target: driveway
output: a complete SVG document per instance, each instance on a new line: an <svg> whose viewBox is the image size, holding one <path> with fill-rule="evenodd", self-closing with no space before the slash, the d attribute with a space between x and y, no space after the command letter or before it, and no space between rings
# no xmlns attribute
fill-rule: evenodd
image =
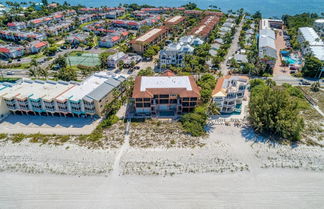
<svg viewBox="0 0 324 209"><path fill-rule="evenodd" d="M239 44L238 46L239 41L239 37L241 32L244 21L244 15L240 23L238 28L237 29L236 33L235 33L232 41L231 46L228 51L227 55L225 56L225 60L220 64L220 68L223 75L227 75L229 70L226 65L226 64L229 59L229 57L233 56L235 52L239 49Z"/></svg>

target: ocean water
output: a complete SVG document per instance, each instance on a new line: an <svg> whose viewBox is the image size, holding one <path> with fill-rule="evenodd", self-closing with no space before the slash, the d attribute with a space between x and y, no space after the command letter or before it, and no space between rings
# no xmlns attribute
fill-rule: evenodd
<svg viewBox="0 0 324 209"><path fill-rule="evenodd" d="M284 14L296 14L306 12L320 13L324 12L324 0L190 0L190 2L196 3L200 8L205 9L210 5L214 5L221 8L223 11L227 11L231 9L236 10L242 8L251 13L260 10L264 17L280 17ZM189 0L108 0L100 0L102 1L94 0L65 0L73 5L79 4L84 5L89 7L108 6L117 6L121 3L122 4L138 3L136 4L148 4L156 6L164 6L173 7L180 6L189 2ZM54 0L63 4L64 0Z"/></svg>

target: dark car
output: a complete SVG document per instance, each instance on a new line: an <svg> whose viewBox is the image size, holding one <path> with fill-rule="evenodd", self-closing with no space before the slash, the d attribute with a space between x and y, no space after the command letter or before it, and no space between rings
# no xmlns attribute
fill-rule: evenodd
<svg viewBox="0 0 324 209"><path fill-rule="evenodd" d="M305 80L301 80L301 85L311 85L311 83Z"/></svg>

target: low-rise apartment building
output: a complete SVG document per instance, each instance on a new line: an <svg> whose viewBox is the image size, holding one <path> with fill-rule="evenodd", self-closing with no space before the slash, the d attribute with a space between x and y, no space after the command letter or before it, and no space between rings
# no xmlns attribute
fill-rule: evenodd
<svg viewBox="0 0 324 209"><path fill-rule="evenodd" d="M52 81L44 81L24 79L20 80L14 85L8 86L0 91L0 104L6 104L6 108L2 107L2 115L9 113L29 114L71 116L92 116L96 115L101 116L106 105L113 101L114 97L113 90L116 88L123 88L120 85L127 77L108 74L107 72L97 72L80 83L76 82Z"/></svg>
<svg viewBox="0 0 324 209"><path fill-rule="evenodd" d="M88 36L89 38L89 34L87 33L79 33L75 34L72 34L68 36L67 36L65 41L68 43L72 44L73 45L77 45L81 43L86 43L87 41Z"/></svg>
<svg viewBox="0 0 324 209"><path fill-rule="evenodd" d="M324 61L324 43L314 29L309 27L302 27L298 29L298 34L297 39L301 46L303 54L306 55L311 54L317 58L322 61Z"/></svg>
<svg viewBox="0 0 324 209"><path fill-rule="evenodd" d="M25 48L21 46L11 45L0 45L0 56L5 59L12 58L12 59L16 58L21 57L25 54Z"/></svg>
<svg viewBox="0 0 324 209"><path fill-rule="evenodd" d="M241 105L244 98L246 89L248 84L248 77L246 76L234 76L228 75L218 79L217 83L212 93L213 102L220 108L220 112L224 114L228 113L239 112L241 111Z"/></svg>
<svg viewBox="0 0 324 209"><path fill-rule="evenodd" d="M179 32L185 24L185 21L186 17L179 15L175 16L169 18L164 21L164 25L168 27L171 32Z"/></svg>
<svg viewBox="0 0 324 209"><path fill-rule="evenodd" d="M18 31L6 30L0 29L0 38L3 39L15 41L28 40L44 40L46 37L46 35L42 33L30 32L22 31Z"/></svg>
<svg viewBox="0 0 324 209"><path fill-rule="evenodd" d="M8 28L11 30L18 30L25 29L27 26L25 22L11 22L7 24Z"/></svg>
<svg viewBox="0 0 324 209"><path fill-rule="evenodd" d="M29 44L26 48L28 53L38 53L47 47L48 47L48 42L44 41L34 41L30 43Z"/></svg>
<svg viewBox="0 0 324 209"><path fill-rule="evenodd" d="M214 29L215 25L219 22L220 18L219 16L206 16L199 24L190 31L188 35L192 35L197 36L205 40L209 37L210 32Z"/></svg>
<svg viewBox="0 0 324 209"><path fill-rule="evenodd" d="M160 42L166 38L168 34L168 30L166 27L162 26L161 27L152 29L135 39L130 42L131 45L133 50L138 53L140 54L144 53L144 52L149 46L160 43Z"/></svg>
<svg viewBox="0 0 324 209"><path fill-rule="evenodd" d="M185 113L193 111L195 107L199 104L200 100L200 89L197 84L193 76L176 76L170 71L166 71L163 75L159 76L137 76L135 80L134 91L133 89L132 99L134 103L134 110L133 117L173 117Z"/></svg>

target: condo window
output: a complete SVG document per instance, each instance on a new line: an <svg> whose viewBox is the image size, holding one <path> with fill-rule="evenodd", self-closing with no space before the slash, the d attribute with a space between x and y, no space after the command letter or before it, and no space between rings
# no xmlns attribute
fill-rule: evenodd
<svg viewBox="0 0 324 209"><path fill-rule="evenodd" d="M169 100L165 99L161 99L160 102L160 104L168 104L169 102Z"/></svg>
<svg viewBox="0 0 324 209"><path fill-rule="evenodd" d="M150 98L144 98L144 101L150 101Z"/></svg>
<svg viewBox="0 0 324 209"><path fill-rule="evenodd" d="M177 104L177 99L174 99L170 100L170 103L173 104Z"/></svg>
<svg viewBox="0 0 324 209"><path fill-rule="evenodd" d="M197 101L197 98L196 97L192 97L191 100L192 101Z"/></svg>
<svg viewBox="0 0 324 209"><path fill-rule="evenodd" d="M143 104L142 103L138 103L137 102L136 107L143 107Z"/></svg>
<svg viewBox="0 0 324 209"><path fill-rule="evenodd" d="M136 101L142 101L142 98L136 98Z"/></svg>
<svg viewBox="0 0 324 209"><path fill-rule="evenodd" d="M160 98L169 98L169 95L160 95Z"/></svg>
<svg viewBox="0 0 324 209"><path fill-rule="evenodd" d="M150 107L150 103L144 103L144 107Z"/></svg>
<svg viewBox="0 0 324 209"><path fill-rule="evenodd" d="M189 98L185 97L184 99L183 97L183 101L189 101Z"/></svg>

